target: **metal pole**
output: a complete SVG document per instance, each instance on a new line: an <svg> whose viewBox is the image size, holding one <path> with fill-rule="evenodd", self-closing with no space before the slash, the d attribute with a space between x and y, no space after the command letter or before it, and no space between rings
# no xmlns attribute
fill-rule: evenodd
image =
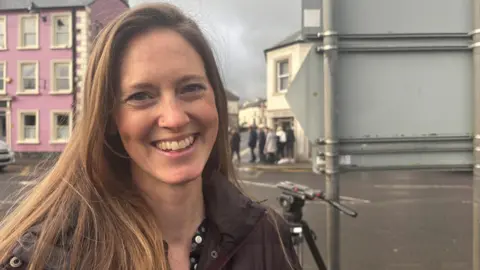
<svg viewBox="0 0 480 270"><path fill-rule="evenodd" d="M325 144L325 156L326 196L328 200L339 201L339 189L338 174L339 170L338 161L338 150L337 152L338 141L336 131L336 122L335 85L335 63L337 56L337 34L334 30L333 10L335 0L323 0L322 10L323 16L323 31L324 71L324 102ZM327 211L327 270L340 270L340 222L339 213L333 206L329 205Z"/></svg>
<svg viewBox="0 0 480 270"><path fill-rule="evenodd" d="M473 83L474 101L474 134L475 134L473 142L474 150L473 186L473 238L473 270L480 270L480 0L473 0L473 22L474 28L472 33L473 45L472 43L473 51L473 73L474 79Z"/></svg>

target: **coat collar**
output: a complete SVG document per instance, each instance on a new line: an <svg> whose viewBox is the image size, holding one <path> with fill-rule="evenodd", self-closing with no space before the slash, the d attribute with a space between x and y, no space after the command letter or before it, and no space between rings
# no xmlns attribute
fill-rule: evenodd
<svg viewBox="0 0 480 270"><path fill-rule="evenodd" d="M222 243L228 242L237 243L241 241L252 231L256 225L266 213L266 209L258 203L254 202L243 194L227 177L218 172L214 172L209 178L204 179L203 185L204 199L205 197L206 216L209 223L213 223L220 235Z"/></svg>

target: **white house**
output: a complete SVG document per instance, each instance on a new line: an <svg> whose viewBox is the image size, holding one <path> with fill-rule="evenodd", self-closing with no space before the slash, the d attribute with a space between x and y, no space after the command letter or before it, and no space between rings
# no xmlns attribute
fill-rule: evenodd
<svg viewBox="0 0 480 270"><path fill-rule="evenodd" d="M256 100L252 101L246 101L241 107L239 111L239 122L240 126L244 127L266 125L266 99L257 98Z"/></svg>
<svg viewBox="0 0 480 270"><path fill-rule="evenodd" d="M285 127L290 126L294 128L296 138L295 151L295 156L297 160L310 160L310 144L300 124L296 119L285 97L292 79L300 68L310 49L312 44L306 42L300 30L272 47L264 50L266 61L267 83L266 92L267 100L266 113L268 126L276 129L279 126Z"/></svg>
<svg viewBox="0 0 480 270"><path fill-rule="evenodd" d="M239 104L239 97L228 90L225 90L226 95L227 99L227 103L229 119L229 127L233 128L237 128L238 126Z"/></svg>

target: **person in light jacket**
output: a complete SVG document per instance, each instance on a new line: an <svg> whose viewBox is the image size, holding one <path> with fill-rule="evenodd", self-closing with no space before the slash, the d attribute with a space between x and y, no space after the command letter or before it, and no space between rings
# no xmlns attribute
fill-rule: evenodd
<svg viewBox="0 0 480 270"><path fill-rule="evenodd" d="M278 147L277 151L278 153L279 159L282 160L285 156L285 152L284 154L285 147L287 140L286 134L282 127L283 126L279 126L278 125L276 134L278 141L277 143Z"/></svg>
<svg viewBox="0 0 480 270"><path fill-rule="evenodd" d="M267 133L266 138L265 151L267 155L267 162L272 164L275 163L276 159L277 145L277 137L274 131L269 127L267 127Z"/></svg>
<svg viewBox="0 0 480 270"><path fill-rule="evenodd" d="M210 46L196 23L173 5L164 3L136 5L109 23L96 38L91 51L86 72L82 113L64 150L56 162L28 192L15 209L2 222L0 229L0 269L18 270L71 269L102 270L183 270L187 269L206 270L277 270L300 269L287 223L270 208L251 199L242 192L235 177L228 144L228 117L226 93Z"/></svg>

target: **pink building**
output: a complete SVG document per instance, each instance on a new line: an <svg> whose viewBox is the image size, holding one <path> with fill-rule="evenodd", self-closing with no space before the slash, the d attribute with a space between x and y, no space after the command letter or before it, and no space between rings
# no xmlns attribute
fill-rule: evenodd
<svg viewBox="0 0 480 270"><path fill-rule="evenodd" d="M0 140L4 140L14 151L21 154L36 153L61 152L71 133L74 117L81 107L83 76L86 69L87 58L93 38L106 23L129 7L126 0L0 0Z"/></svg>

